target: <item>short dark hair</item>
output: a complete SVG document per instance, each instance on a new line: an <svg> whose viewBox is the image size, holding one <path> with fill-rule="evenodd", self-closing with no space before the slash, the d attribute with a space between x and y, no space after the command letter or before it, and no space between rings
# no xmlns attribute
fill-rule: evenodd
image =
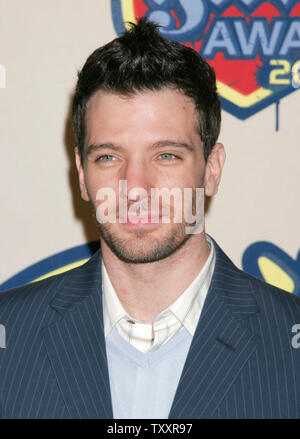
<svg viewBox="0 0 300 439"><path fill-rule="evenodd" d="M124 32L120 37L97 49L90 55L79 74L72 107L72 125L82 162L84 161L85 134L85 118L87 103L97 90L102 90L127 95L143 91L156 91L166 87L177 89L193 100L199 115L198 127L200 137L203 143L203 152L206 161L219 135L221 119L221 107L216 88L216 79L214 71L209 65L196 51L177 42L163 38L158 31L159 26L143 17L135 24L130 22L130 29Z"/></svg>

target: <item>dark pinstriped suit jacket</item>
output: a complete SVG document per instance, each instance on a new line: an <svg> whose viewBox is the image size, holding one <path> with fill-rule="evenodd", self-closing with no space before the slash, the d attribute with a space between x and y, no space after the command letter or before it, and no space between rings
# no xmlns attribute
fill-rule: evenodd
<svg viewBox="0 0 300 439"><path fill-rule="evenodd" d="M190 348L170 413L170 418L300 418L300 350L291 347L292 325L300 322L300 298L272 287L238 270L215 243L217 255L215 270L199 323ZM2 418L113 418L103 327L101 291L101 255L98 251L86 264L67 273L0 294L0 323L6 327L6 348L0 349L0 408Z"/></svg>

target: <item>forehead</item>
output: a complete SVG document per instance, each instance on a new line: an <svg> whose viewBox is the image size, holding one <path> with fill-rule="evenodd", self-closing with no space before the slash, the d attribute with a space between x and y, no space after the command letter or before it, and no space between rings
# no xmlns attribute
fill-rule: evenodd
<svg viewBox="0 0 300 439"><path fill-rule="evenodd" d="M188 109L188 107L195 111L195 107L193 99L185 95L184 93L177 89L169 87L163 87L157 90L134 91L131 93L121 93L110 91L100 89L92 95L87 105L87 110L89 110L93 107L100 105L98 104L124 105L128 104L129 105L135 104L139 105L160 104L176 103L182 107L182 109Z"/></svg>
<svg viewBox="0 0 300 439"><path fill-rule="evenodd" d="M97 133L105 135L108 131L111 135L123 132L134 132L136 136L141 132L156 130L163 132L173 130L174 134L193 131L197 133L197 114L194 101L185 95L180 91L165 87L157 91L150 91L136 92L129 95L124 95L101 90L95 93L91 98L87 106L86 115L86 122L87 136L90 137Z"/></svg>

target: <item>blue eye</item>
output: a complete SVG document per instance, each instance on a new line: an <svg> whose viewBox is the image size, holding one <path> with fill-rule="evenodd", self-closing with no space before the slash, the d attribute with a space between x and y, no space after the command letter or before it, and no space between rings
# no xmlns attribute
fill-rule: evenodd
<svg viewBox="0 0 300 439"><path fill-rule="evenodd" d="M107 154L105 155L103 155L97 158L96 161L102 161L106 162L109 161L113 161L110 159L114 159L115 157L111 155Z"/></svg>
<svg viewBox="0 0 300 439"><path fill-rule="evenodd" d="M160 154L160 157L162 157L167 160L172 160L173 158L177 158L174 154L170 153L164 153Z"/></svg>

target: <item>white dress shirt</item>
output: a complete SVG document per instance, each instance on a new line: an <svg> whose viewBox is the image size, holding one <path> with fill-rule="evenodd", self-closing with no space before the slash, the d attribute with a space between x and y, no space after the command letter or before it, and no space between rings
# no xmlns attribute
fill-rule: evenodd
<svg viewBox="0 0 300 439"><path fill-rule="evenodd" d="M106 337L114 326L117 330L123 338L137 349L144 353L156 350L160 346L168 342L183 326L193 336L195 332L197 325L211 280L215 264L215 251L213 243L207 234L206 237L210 249L210 254L205 264L197 276L188 287L177 299L173 304L156 316L153 322L149 322L139 321L131 317L124 309L110 281L107 271L102 261L102 281L104 324L105 335Z"/></svg>

